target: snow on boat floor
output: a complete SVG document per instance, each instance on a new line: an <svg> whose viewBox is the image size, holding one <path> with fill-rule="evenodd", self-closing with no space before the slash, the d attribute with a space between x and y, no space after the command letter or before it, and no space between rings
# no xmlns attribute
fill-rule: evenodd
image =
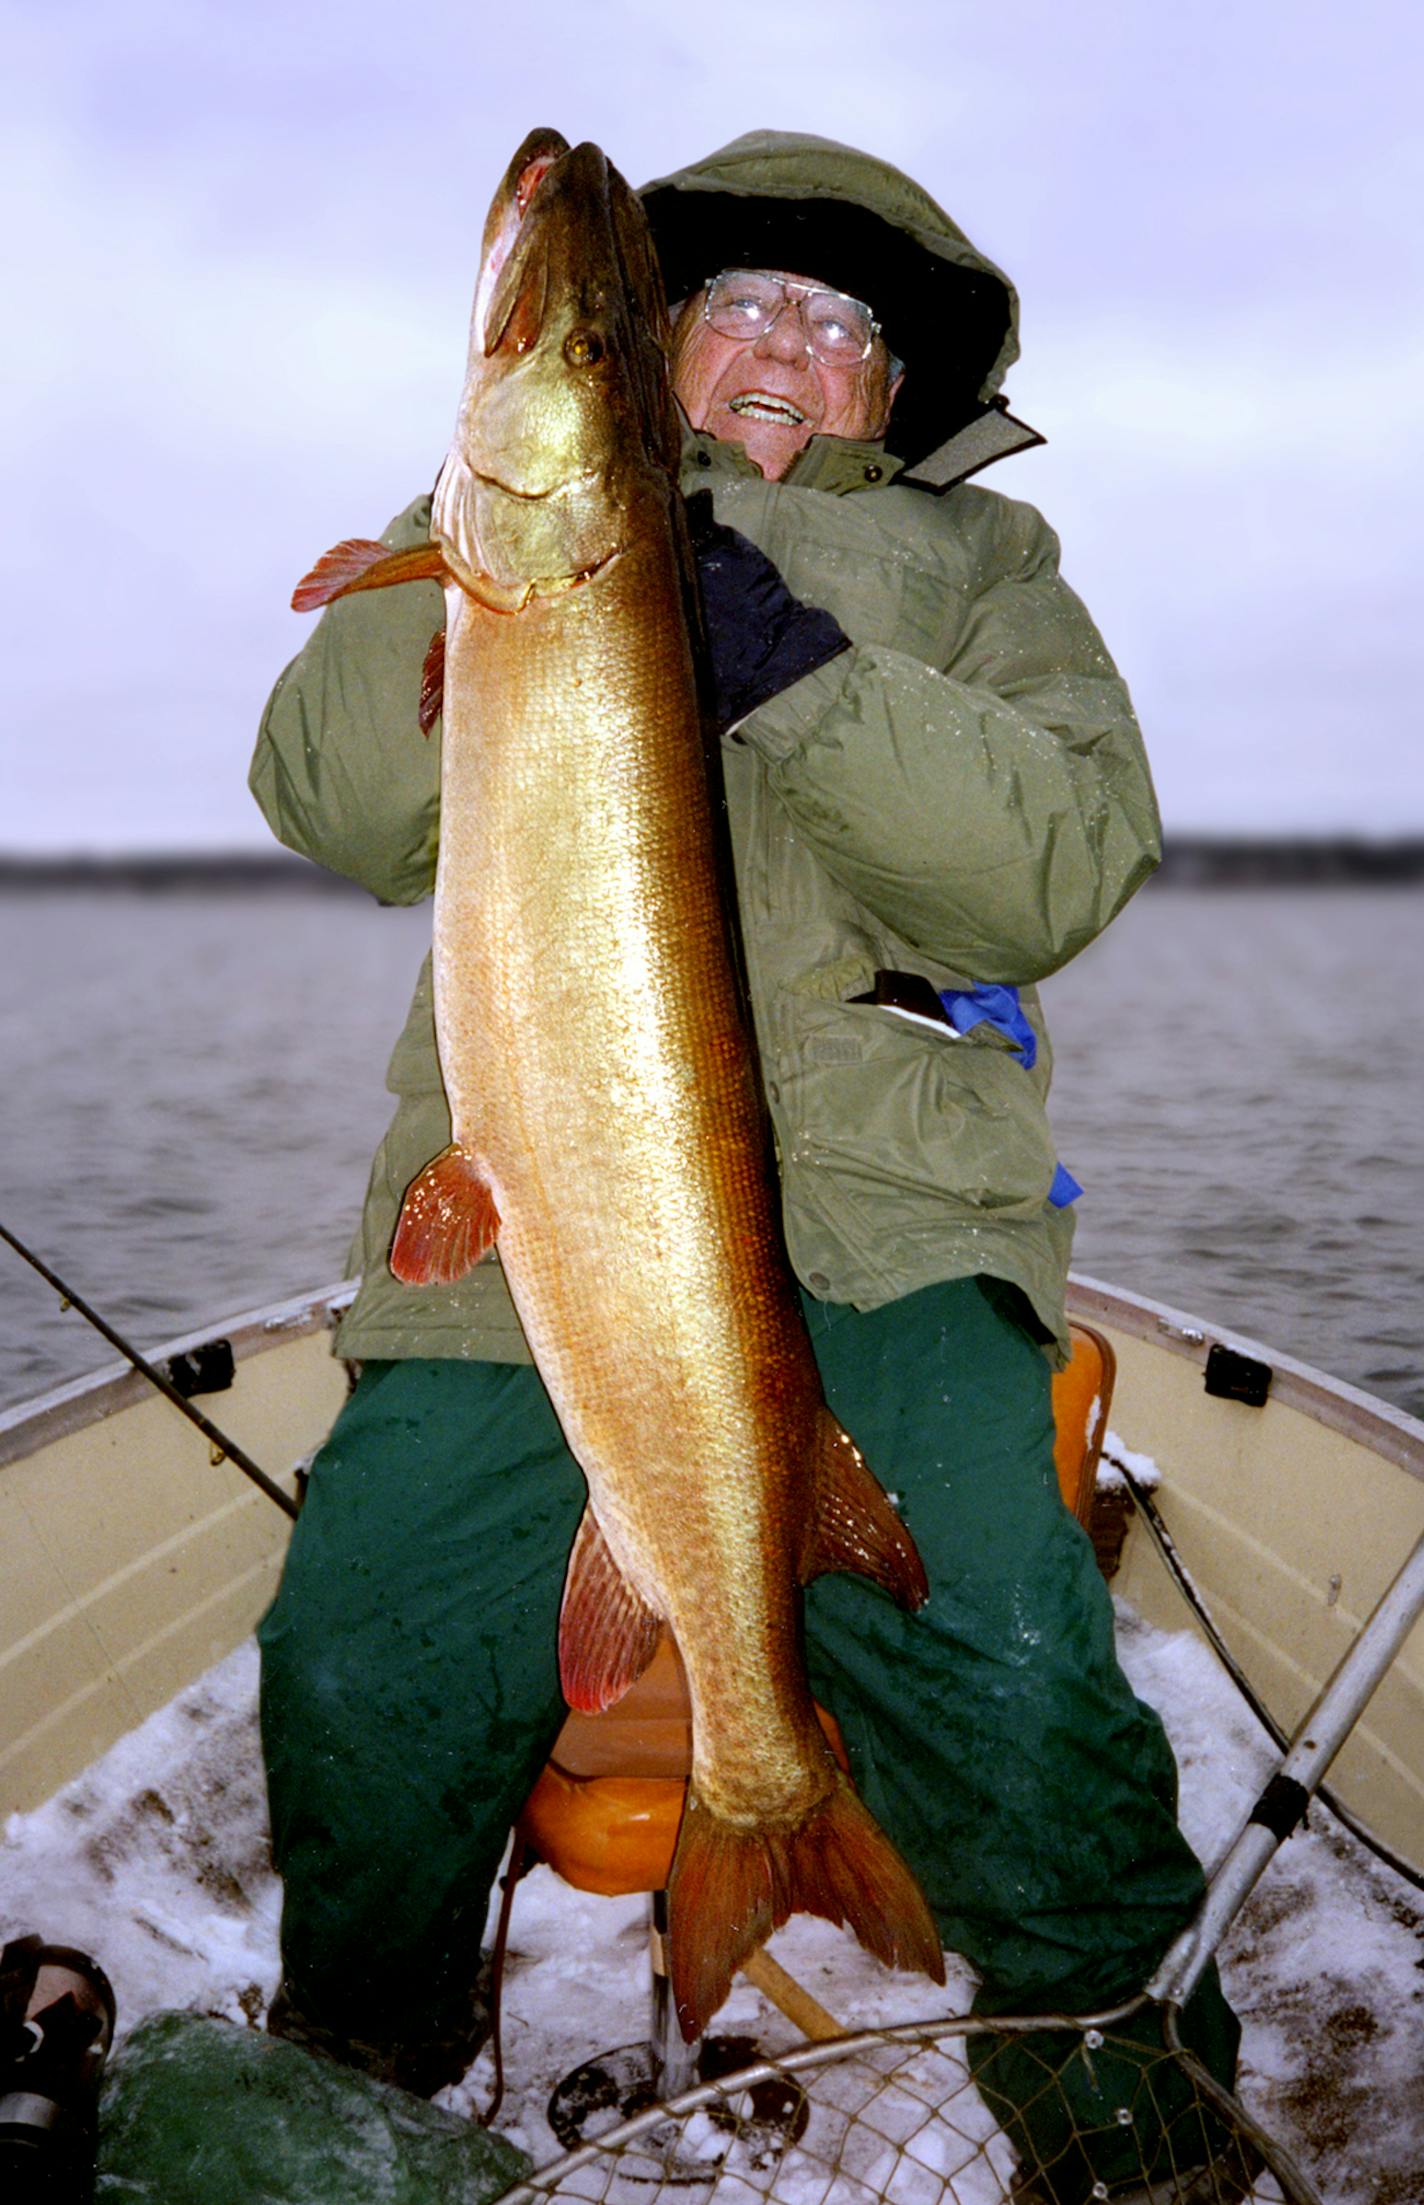
<svg viewBox="0 0 1424 2205"><path fill-rule="evenodd" d="M30 1929L93 1952L116 1983L121 2033L150 2011L181 2006L259 2025L278 1973L279 1886L271 1868L256 1721L256 1650L250 1641L127 1737L40 1810L10 1818L0 1850L0 1928L7 1937ZM1227 1989L1244 2022L1240 2095L1265 2126L1300 2157L1328 2205L1424 2205L1424 1901L1317 1809L1268 1870L1221 1956ZM506 2098L498 2127L544 2165L560 2153L544 2114L553 2083L596 2052L643 2038L648 2014L645 1900L589 1898L539 1867L515 1898L506 1998ZM1162 1711L1182 1766L1182 1824L1208 1863L1223 1853L1275 1756L1206 1649L1191 1635L1154 1630L1119 1603L1120 1652L1136 1691ZM964 2013L974 1979L954 1965L942 1994L884 1972L842 1933L800 1917L773 1941L777 1957L850 2029ZM741 1982L715 2027L754 2036L766 2052L785 2051L800 2041L792 2027ZM478 2111L490 2095L489 2053L440 2101L461 2113Z"/></svg>

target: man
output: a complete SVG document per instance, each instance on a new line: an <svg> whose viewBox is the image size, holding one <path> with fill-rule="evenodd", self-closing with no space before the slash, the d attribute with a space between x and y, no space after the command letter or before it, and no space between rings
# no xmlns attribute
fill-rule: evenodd
<svg viewBox="0 0 1424 2205"><path fill-rule="evenodd" d="M881 162L821 140L758 132L643 194L670 297L679 302L670 363L687 424L683 488L710 491L717 525L699 524L701 573L747 972L780 1164L786 1233L829 1403L898 1500L930 1573L931 1601L911 1619L858 1578L822 1578L805 1597L810 1680L840 1721L858 1788L923 1883L945 1939L981 1972L980 2012L1097 2012L1133 1994L1200 1896L1201 1872L1175 1828L1175 1772L1157 1721L1134 1700L1114 1660L1110 1603L1054 1481L1049 1375L1067 1340L1063 1298L1071 1219L1044 1114L1049 1052L1033 984L1100 932L1157 861L1156 807L1130 701L1035 512L954 480L1006 441L992 398L1017 351L1013 289L915 185ZM424 2090L460 2073L482 2032L476 1977L489 1888L506 1836L562 1718L554 1647L562 1573L584 1496L493 1261L450 1289L401 1287L385 1262L405 1186L450 1137L425 973L390 1069L400 1106L374 1165L357 1257L363 1284L337 1344L364 1372L317 1463L280 1594L262 1628L265 1737L277 1859L285 1879L284 1988L273 2023ZM397 902L430 892L438 827L438 763L413 730L421 662L441 601L428 584L336 605L273 693L252 773L256 795L283 841ZM1026 2152L1056 2166L1039 2195L1066 2205L1152 2160L1157 2130L1111 2129L1085 2157L1052 2112L1014 2115L1036 2088L1007 2053L983 2082ZM1213 1981L1187 2012L1187 2037L1229 2077L1236 2032ZM905 992L954 1004L962 1039L896 1015ZM430 501L418 500L387 532L393 547L425 537Z"/></svg>

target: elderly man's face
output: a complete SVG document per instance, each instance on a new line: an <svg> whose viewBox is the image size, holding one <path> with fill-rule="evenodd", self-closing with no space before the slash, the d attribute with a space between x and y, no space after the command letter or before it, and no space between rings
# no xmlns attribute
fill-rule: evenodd
<svg viewBox="0 0 1424 2205"><path fill-rule="evenodd" d="M770 328L754 339L723 336L709 326L704 317L705 291L685 301L674 324L669 360L674 390L694 428L742 445L765 477L778 481L814 434L869 440L883 435L901 378L890 378L890 354L878 334L864 360L830 366L811 351L802 296L794 291ZM812 286L821 280L776 271L789 285Z"/></svg>

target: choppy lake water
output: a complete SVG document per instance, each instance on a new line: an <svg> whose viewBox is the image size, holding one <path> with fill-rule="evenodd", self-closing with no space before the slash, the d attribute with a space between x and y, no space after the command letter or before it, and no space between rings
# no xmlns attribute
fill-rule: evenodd
<svg viewBox="0 0 1424 2205"><path fill-rule="evenodd" d="M1060 1154L1083 1183L1075 1267L1249 1334L1424 1415L1420 1314L1424 1307L1424 1035L1417 1012L1424 944L1424 894L1412 889L1190 890L1155 887L1045 992L1057 1053L1054 1119ZM429 909L384 911L355 893L47 891L0 894L0 1042L6 1078L0 1216L141 1346L342 1275L372 1150L389 1114L383 1069L428 937ZM111 1352L0 1244L0 1401L9 1405L112 1360Z"/></svg>

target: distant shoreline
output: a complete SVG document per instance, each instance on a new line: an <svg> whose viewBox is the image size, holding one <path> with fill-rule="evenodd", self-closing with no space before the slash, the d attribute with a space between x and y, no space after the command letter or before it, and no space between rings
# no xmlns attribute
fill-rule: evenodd
<svg viewBox="0 0 1424 2205"><path fill-rule="evenodd" d="M1394 839L1280 837L1224 838L1181 835L1168 838L1163 864L1150 885L1155 889L1383 886L1413 886L1424 882L1424 836ZM283 892L354 895L366 892L292 853L276 850L184 853L58 854L0 853L0 891L111 891L148 893Z"/></svg>

